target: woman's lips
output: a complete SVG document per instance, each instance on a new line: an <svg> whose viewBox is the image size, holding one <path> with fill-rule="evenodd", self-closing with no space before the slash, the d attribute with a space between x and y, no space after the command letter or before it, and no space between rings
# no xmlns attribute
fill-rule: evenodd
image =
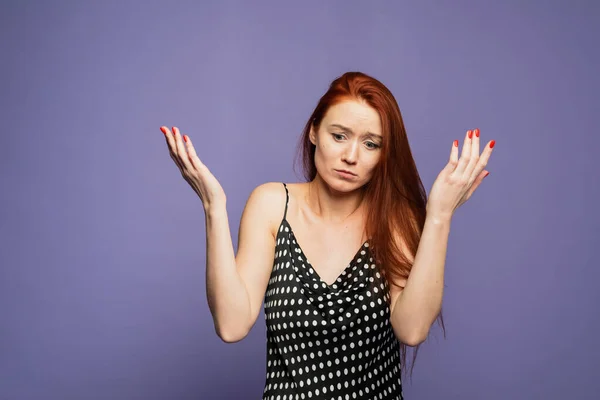
<svg viewBox="0 0 600 400"><path fill-rule="evenodd" d="M352 178L356 176L356 175L350 172L343 170L336 170L338 169L334 170L341 176L347 178Z"/></svg>

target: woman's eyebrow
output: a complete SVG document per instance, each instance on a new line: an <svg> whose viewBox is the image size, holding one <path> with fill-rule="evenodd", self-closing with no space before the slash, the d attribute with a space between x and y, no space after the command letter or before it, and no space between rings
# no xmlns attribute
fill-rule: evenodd
<svg viewBox="0 0 600 400"><path fill-rule="evenodd" d="M351 129L340 124L334 123L336 124L331 124L330 127L337 128L350 133L354 133L353 132ZM367 132L364 136L376 138L382 140L382 136L371 132Z"/></svg>

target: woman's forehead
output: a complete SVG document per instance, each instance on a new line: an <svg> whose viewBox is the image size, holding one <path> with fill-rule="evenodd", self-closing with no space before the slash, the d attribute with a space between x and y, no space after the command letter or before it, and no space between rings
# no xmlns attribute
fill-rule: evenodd
<svg viewBox="0 0 600 400"><path fill-rule="evenodd" d="M346 102L335 104L329 109L323 119L322 124L327 128L334 128L346 130L352 133L381 135L381 123L379 115L375 109L364 103L360 103L355 101L346 101Z"/></svg>

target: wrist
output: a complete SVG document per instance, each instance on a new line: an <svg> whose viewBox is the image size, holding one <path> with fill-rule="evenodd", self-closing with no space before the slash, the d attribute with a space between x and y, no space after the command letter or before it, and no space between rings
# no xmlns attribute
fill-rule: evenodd
<svg viewBox="0 0 600 400"><path fill-rule="evenodd" d="M204 207L205 215L208 217L219 217L224 214L223 213L227 214L226 207L226 202L222 202L218 204L205 204Z"/></svg>
<svg viewBox="0 0 600 400"><path fill-rule="evenodd" d="M427 213L426 216L426 223L429 223L435 225L450 225L452 218L452 214L448 213Z"/></svg>

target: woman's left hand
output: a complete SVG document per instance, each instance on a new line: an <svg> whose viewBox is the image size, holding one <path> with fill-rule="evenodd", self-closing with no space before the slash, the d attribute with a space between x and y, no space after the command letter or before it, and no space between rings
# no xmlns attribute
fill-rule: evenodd
<svg viewBox="0 0 600 400"><path fill-rule="evenodd" d="M489 173L485 169L495 144L494 140L490 141L480 156L480 146L479 129L467 131L460 159L458 159L458 140L454 141L452 148L449 162L436 179L430 192L427 204L427 214L439 218L451 219L456 209L468 200L484 179Z"/></svg>

